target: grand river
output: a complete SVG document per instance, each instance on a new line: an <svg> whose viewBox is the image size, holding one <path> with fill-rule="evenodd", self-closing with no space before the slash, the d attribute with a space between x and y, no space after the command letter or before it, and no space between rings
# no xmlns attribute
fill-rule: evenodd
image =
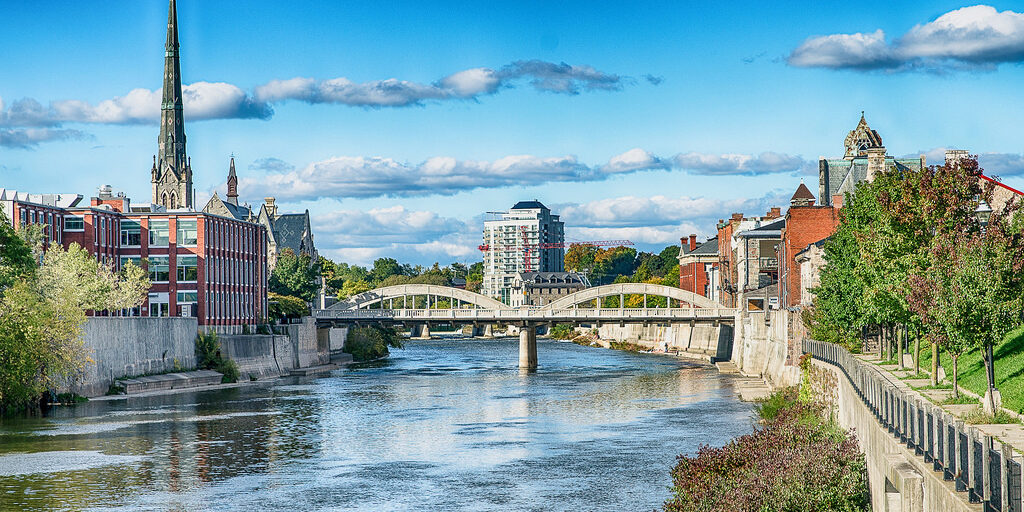
<svg viewBox="0 0 1024 512"><path fill-rule="evenodd" d="M619 352L539 339L539 371L523 375L516 369L518 340L448 340L411 342L383 362L307 378L287 378L233 388L89 403L57 409L44 418L4 419L0 425L0 510L264 510L455 511L498 510L651 511L669 497L670 471L677 454L695 452L701 444L720 445L752 428L752 406L737 400L732 379L706 367L665 356Z"/></svg>

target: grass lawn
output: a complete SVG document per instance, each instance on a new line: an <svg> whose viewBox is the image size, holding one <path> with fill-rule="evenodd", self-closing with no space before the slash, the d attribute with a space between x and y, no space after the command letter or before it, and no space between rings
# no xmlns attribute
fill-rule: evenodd
<svg viewBox="0 0 1024 512"><path fill-rule="evenodd" d="M1024 411L1024 327L1010 333L1005 340L994 348L996 385L1002 396L1003 406L1011 410L1020 412ZM983 396L987 386L987 379L981 350L964 353L959 359L959 386ZM931 346L922 342L921 369L927 371L931 368ZM952 380L952 361L948 354L940 350L940 361L946 371L947 378Z"/></svg>

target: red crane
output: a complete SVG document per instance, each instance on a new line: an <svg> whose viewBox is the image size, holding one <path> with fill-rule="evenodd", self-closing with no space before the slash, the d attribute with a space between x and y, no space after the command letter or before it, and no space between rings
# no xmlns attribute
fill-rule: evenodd
<svg viewBox="0 0 1024 512"><path fill-rule="evenodd" d="M579 241L578 242L544 243L529 243L526 231L523 228L523 243L519 245L493 245L485 244L478 246L479 251L486 252L492 250L512 250L525 249L525 272L532 272L531 257L533 250L538 250L558 248L564 248L574 245L579 245L597 247L631 246L635 244L628 240Z"/></svg>

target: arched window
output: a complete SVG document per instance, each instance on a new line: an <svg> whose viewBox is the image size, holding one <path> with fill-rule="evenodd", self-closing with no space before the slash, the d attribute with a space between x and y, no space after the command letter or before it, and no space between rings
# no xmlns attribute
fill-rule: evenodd
<svg viewBox="0 0 1024 512"><path fill-rule="evenodd" d="M165 208L168 207L168 196L165 192L162 196L161 201L161 203Z"/></svg>
<svg viewBox="0 0 1024 512"><path fill-rule="evenodd" d="M170 201L168 207L169 209L173 209L177 208L176 197L174 193L173 192L170 196Z"/></svg>

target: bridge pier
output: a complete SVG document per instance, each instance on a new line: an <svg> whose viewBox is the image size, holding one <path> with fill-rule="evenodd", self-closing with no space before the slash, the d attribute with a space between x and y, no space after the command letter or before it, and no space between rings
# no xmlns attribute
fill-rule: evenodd
<svg viewBox="0 0 1024 512"><path fill-rule="evenodd" d="M483 338L494 338L493 331L493 325L491 324L485 324L483 328Z"/></svg>
<svg viewBox="0 0 1024 512"><path fill-rule="evenodd" d="M520 330L519 336L520 340L519 347L519 368L531 370L536 369L538 365L536 331L536 326L526 323Z"/></svg>
<svg viewBox="0 0 1024 512"><path fill-rule="evenodd" d="M430 327L429 323L424 323L422 327L420 334L419 339L423 339L427 340L431 339L431 334Z"/></svg>

